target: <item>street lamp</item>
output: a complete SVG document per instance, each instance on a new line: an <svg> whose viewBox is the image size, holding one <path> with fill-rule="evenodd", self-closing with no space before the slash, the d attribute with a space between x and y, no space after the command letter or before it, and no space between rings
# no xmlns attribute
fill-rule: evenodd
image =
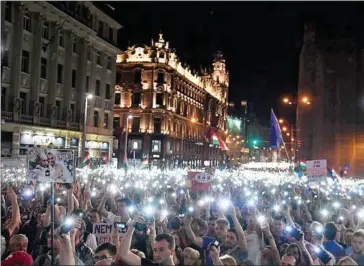
<svg viewBox="0 0 364 266"><path fill-rule="evenodd" d="M127 162L127 150L128 136L129 122L133 117L132 115L128 115L127 117L126 126L125 139L124 154L124 163L126 166Z"/></svg>
<svg viewBox="0 0 364 266"><path fill-rule="evenodd" d="M279 119L279 121L277 121L281 124L285 122L284 121L283 119Z"/></svg>
<svg viewBox="0 0 364 266"><path fill-rule="evenodd" d="M93 95L91 94L86 94L85 99L84 119L84 123L83 127L82 138L81 155L82 161L83 162L85 158L85 153L86 135L87 125L87 121L88 115L87 117L88 111L87 113L88 107L88 100L92 99L93 97Z"/></svg>
<svg viewBox="0 0 364 266"><path fill-rule="evenodd" d="M283 99L284 104L285 103L289 103L290 102L288 98L287 97Z"/></svg>
<svg viewBox="0 0 364 266"><path fill-rule="evenodd" d="M287 127L284 126L282 129L283 131L287 131Z"/></svg>

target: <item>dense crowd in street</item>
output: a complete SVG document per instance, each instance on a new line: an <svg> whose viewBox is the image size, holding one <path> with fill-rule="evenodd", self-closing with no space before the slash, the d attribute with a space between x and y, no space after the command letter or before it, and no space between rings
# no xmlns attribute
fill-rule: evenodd
<svg viewBox="0 0 364 266"><path fill-rule="evenodd" d="M23 177L4 173L2 177L2 232L1 265L55 265L182 265L206 266L219 265L278 265L293 266L316 265L364 265L364 224L363 183L355 180L334 180L328 177L315 182L279 171L248 169L216 171L211 173L212 179L207 189L197 191L186 181L186 171L131 171L126 174L118 170L90 169L77 170L75 184L54 184L54 196L51 195L51 184L28 182ZM109 226L110 230L101 237L102 224ZM54 204L54 221L52 217L52 200Z"/></svg>

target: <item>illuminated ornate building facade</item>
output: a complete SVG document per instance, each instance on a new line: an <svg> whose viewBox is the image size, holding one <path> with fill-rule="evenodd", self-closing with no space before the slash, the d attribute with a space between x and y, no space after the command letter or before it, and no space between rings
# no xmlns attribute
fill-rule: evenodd
<svg viewBox="0 0 364 266"><path fill-rule="evenodd" d="M205 133L210 127L225 140L229 77L226 68L225 61L221 52L217 53L213 62L211 71L203 70L200 75L181 62L174 51L160 34L157 42L152 41L151 46L137 44L129 48L117 57L117 77L115 89L114 122L115 138L119 140L114 150L119 159L123 158L125 143L125 129L128 124L128 142L127 149L128 159L132 158L134 153L137 161L148 160L150 164L168 167L178 166L183 161L184 165L199 167L207 164L218 165L224 162L224 155L217 146L206 142Z"/></svg>
<svg viewBox="0 0 364 266"><path fill-rule="evenodd" d="M28 149L35 146L47 146L51 143L59 148L71 148L80 151L85 107L85 93L91 93L93 97L88 104L86 151L90 157L106 158L112 155L113 131L112 127L113 107L113 89L115 85L116 57L121 51L116 47L118 31L122 26L89 1L29 1L19 2L1 1L2 84L1 107L2 125L1 132L2 144L1 148L2 156L12 156L25 155Z"/></svg>

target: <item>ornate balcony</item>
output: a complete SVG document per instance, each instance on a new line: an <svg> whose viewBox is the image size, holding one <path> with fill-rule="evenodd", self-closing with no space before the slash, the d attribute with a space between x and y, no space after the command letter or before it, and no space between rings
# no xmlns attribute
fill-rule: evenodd
<svg viewBox="0 0 364 266"><path fill-rule="evenodd" d="M2 111L1 113L1 117L2 121L8 122L12 122L13 120L13 113L11 112Z"/></svg>
<svg viewBox="0 0 364 266"><path fill-rule="evenodd" d="M51 119L49 118L40 117L39 122L40 125L43 126L50 126L51 124Z"/></svg>
<svg viewBox="0 0 364 266"><path fill-rule="evenodd" d="M20 122L24 124L33 124L33 116L24 114L21 114L20 118Z"/></svg>

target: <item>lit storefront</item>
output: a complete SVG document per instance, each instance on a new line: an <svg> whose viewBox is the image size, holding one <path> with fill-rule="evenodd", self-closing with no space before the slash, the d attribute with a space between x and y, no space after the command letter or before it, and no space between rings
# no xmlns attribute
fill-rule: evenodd
<svg viewBox="0 0 364 266"><path fill-rule="evenodd" d="M85 148L86 157L87 157L91 159L102 159L103 163L107 163L109 159L109 143L107 142L90 141L86 141Z"/></svg>

